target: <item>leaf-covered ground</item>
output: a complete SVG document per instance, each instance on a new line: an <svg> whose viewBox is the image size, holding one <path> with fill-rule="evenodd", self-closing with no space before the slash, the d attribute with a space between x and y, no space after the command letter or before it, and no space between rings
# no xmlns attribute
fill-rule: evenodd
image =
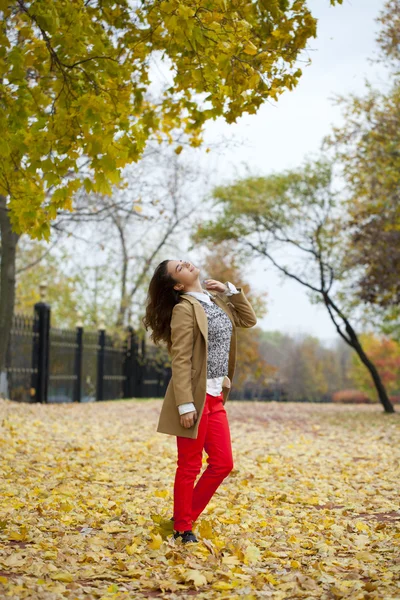
<svg viewBox="0 0 400 600"><path fill-rule="evenodd" d="M380 406L351 406L233 402L227 404L231 425L235 467L195 526L201 543L184 545L171 539L169 518L172 513L172 489L175 466L175 438L155 432L161 401L125 401L78 405L25 405L0 400L0 467L1 487L0 524L0 597L18 599L67 599L213 598L334 599L338 598L390 600L400 598L400 511L399 504L400 470L400 415L384 415Z"/></svg>

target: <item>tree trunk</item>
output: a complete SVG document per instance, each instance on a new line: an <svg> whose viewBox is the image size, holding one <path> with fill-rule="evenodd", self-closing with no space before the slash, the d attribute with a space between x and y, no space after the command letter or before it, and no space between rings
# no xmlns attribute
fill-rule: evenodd
<svg viewBox="0 0 400 600"><path fill-rule="evenodd" d="M395 412L394 408L387 394L385 387L375 366L364 351L356 333L348 320L326 291L324 273L321 262L319 261L321 276L321 288L317 288L303 281L299 276L289 272L285 267L281 267L265 250L259 253L265 256L282 272L286 275L295 280L307 288L321 295L330 317L338 333L341 337L349 346L355 350L363 364L368 370L371 376L378 394L379 399L386 413L391 414ZM336 316L340 318L346 329L347 337L341 329L339 325L336 321ZM315 256L320 261L320 255ZM250 243L251 249L255 248Z"/></svg>
<svg viewBox="0 0 400 600"><path fill-rule="evenodd" d="M20 234L16 234L12 229L7 207L6 197L0 194L0 221L1 243L0 280L0 374L4 381L5 375L6 357L12 323L12 319L14 311L15 299L16 271L16 250Z"/></svg>
<svg viewBox="0 0 400 600"><path fill-rule="evenodd" d="M380 400L386 413L394 413L395 411L393 406L387 394L386 389L375 366L365 353L354 331L350 325L346 323L346 330L352 342L352 346L357 353L360 359L365 366L369 370Z"/></svg>
<svg viewBox="0 0 400 600"><path fill-rule="evenodd" d="M380 401L383 406L386 413L391 414L395 412L394 408L389 398L381 378L375 366L366 354L360 342L356 333L350 323L331 299L326 292L323 293L324 301L328 309L329 314L339 333L346 343L354 349L362 362L369 371L375 386ZM349 337L347 338L340 329L335 321L335 320L330 309L331 307L345 324L346 332Z"/></svg>
<svg viewBox="0 0 400 600"><path fill-rule="evenodd" d="M116 321L116 328L122 328L124 324L125 318L126 313L129 305L129 299L126 292L127 282L128 265L129 259L128 253L126 245L125 234L125 230L119 219L115 216L113 220L118 230L121 242L122 254L122 264L121 285L121 289L120 304Z"/></svg>
<svg viewBox="0 0 400 600"><path fill-rule="evenodd" d="M128 259L124 251L123 262L121 280L121 295L120 304L117 317L116 323L116 327L119 328L123 327L127 310L129 305L129 299L127 295L126 289L128 266ZM126 325L130 325L127 322Z"/></svg>

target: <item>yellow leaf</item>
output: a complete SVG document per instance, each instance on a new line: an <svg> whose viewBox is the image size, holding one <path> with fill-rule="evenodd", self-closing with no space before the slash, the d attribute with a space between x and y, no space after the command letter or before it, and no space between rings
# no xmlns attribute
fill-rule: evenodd
<svg viewBox="0 0 400 600"><path fill-rule="evenodd" d="M360 551L355 554L355 558L358 560L369 562L374 560L374 556L372 553L365 551Z"/></svg>
<svg viewBox="0 0 400 600"><path fill-rule="evenodd" d="M270 583L273 585L278 585L278 581L274 578L272 574L265 574L265 579Z"/></svg>
<svg viewBox="0 0 400 600"><path fill-rule="evenodd" d="M198 528L200 535L205 538L209 539L213 537L213 530L211 524L206 520L202 520L199 525Z"/></svg>
<svg viewBox="0 0 400 600"><path fill-rule="evenodd" d="M244 48L244 52L249 55L253 55L257 54L258 50L256 46L250 41L249 40Z"/></svg>
<svg viewBox="0 0 400 600"><path fill-rule="evenodd" d="M291 566L293 569L297 569L301 567L301 565L298 561L294 560L291 561Z"/></svg>
<svg viewBox="0 0 400 600"><path fill-rule="evenodd" d="M225 556L222 558L222 562L230 566L234 566L240 563L240 561L238 557L234 556Z"/></svg>
<svg viewBox="0 0 400 600"><path fill-rule="evenodd" d="M225 591L233 589L235 586L234 584L229 582L223 581L217 581L212 585L213 589L220 591Z"/></svg>
<svg viewBox="0 0 400 600"><path fill-rule="evenodd" d="M130 545L126 546L125 551L126 549L127 554L131 556L132 555L138 552L138 546L135 544Z"/></svg>
<svg viewBox="0 0 400 600"><path fill-rule="evenodd" d="M67 572L63 571L57 571L59 572L51 573L50 576L53 580L64 582L68 582L68 583L73 581L73 575Z"/></svg>
<svg viewBox="0 0 400 600"><path fill-rule="evenodd" d="M23 539L23 535L19 532L15 531L10 531L8 535L8 538L9 540L20 541Z"/></svg>
<svg viewBox="0 0 400 600"><path fill-rule="evenodd" d="M107 533L116 533L125 532L129 531L129 527L121 525L115 525L103 524L102 529Z"/></svg>
<svg viewBox="0 0 400 600"><path fill-rule="evenodd" d="M160 534L151 534L152 542L151 542L148 544L151 549L155 550L159 549L161 545L163 542L163 540Z"/></svg>
<svg viewBox="0 0 400 600"><path fill-rule="evenodd" d="M205 576L197 570L192 569L187 571L186 571L184 575L186 581L193 581L193 582L196 588L197 587L202 586L207 584L207 580Z"/></svg>
<svg viewBox="0 0 400 600"><path fill-rule="evenodd" d="M251 564L258 561L261 557L260 550L255 546L250 544L247 548L244 554L244 560L245 564Z"/></svg>
<svg viewBox="0 0 400 600"><path fill-rule="evenodd" d="M355 526L358 531L362 531L369 532L370 530L367 524L364 523L360 521L358 521Z"/></svg>

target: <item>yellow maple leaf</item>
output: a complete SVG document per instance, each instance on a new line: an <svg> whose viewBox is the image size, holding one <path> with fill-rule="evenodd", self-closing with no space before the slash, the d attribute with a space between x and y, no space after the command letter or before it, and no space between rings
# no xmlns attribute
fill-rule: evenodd
<svg viewBox="0 0 400 600"><path fill-rule="evenodd" d="M245 553L244 554L244 560L245 564L251 564L256 562L261 559L261 554L259 549L254 545L250 544L246 549Z"/></svg>
<svg viewBox="0 0 400 600"><path fill-rule="evenodd" d="M207 520L203 519L200 523L198 527L199 532L202 537L209 539L213 537L213 531L212 526Z"/></svg>
<svg viewBox="0 0 400 600"><path fill-rule="evenodd" d="M195 587L199 587L207 584L207 580L205 576L199 571L194 569L190 569L185 572L184 577L186 581L193 581Z"/></svg>
<svg viewBox="0 0 400 600"><path fill-rule="evenodd" d="M151 534L152 541L148 544L151 549L155 550L159 549L161 545L163 542L163 540L160 534Z"/></svg>

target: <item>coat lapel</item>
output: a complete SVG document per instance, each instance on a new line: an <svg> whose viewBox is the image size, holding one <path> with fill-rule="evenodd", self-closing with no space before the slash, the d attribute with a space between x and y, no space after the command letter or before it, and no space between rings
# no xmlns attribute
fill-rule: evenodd
<svg viewBox="0 0 400 600"><path fill-rule="evenodd" d="M208 338L208 326L207 317L204 310L201 305L199 301L192 296L184 294L182 295L185 299L192 303L195 313L197 322L200 330L206 342L207 342Z"/></svg>

